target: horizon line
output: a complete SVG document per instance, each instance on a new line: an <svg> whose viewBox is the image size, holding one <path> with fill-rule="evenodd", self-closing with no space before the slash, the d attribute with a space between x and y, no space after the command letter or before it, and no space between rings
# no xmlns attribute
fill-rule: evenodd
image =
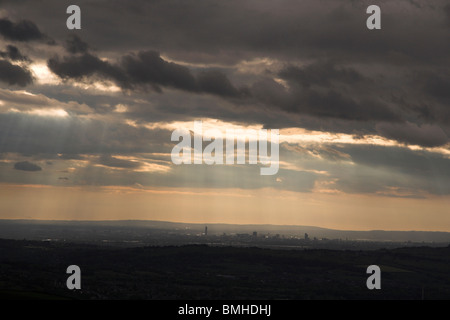
<svg viewBox="0 0 450 320"><path fill-rule="evenodd" d="M328 230L348 232L374 232L378 231L387 232L423 232L446 233L450 233L450 231L424 230L392 230L376 229L362 230L340 229L336 229L317 226L305 225L274 224L266 223L263 224L259 223L248 223L244 224L234 223L230 223L214 222L210 223L170 221L166 220L153 220L131 219L88 220L66 219L48 219L18 218L16 219L0 218L0 222L3 221L30 221L53 222L132 222L158 222L178 224L203 225L223 225L250 226L263 226L286 227L297 227L316 228Z"/></svg>

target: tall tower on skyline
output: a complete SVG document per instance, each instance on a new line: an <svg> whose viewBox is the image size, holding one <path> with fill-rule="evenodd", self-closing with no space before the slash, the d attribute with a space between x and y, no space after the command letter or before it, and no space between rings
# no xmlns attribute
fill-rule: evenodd
<svg viewBox="0 0 450 320"><path fill-rule="evenodd" d="M206 225L205 227L205 231L204 232L205 236L207 236L208 229Z"/></svg>

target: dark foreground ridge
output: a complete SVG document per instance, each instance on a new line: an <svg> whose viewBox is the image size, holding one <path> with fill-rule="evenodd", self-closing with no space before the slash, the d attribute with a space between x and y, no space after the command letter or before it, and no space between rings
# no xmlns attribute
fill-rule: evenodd
<svg viewBox="0 0 450 320"><path fill-rule="evenodd" d="M18 240L0 240L0 298L66 299L285 299L450 299L450 247L417 247L363 251L315 250L279 250L248 247L216 247L201 245L129 248L72 243ZM366 286L366 267L373 264L381 267L381 290L369 290ZM81 268L81 290L71 291L66 288L67 266L76 264Z"/></svg>

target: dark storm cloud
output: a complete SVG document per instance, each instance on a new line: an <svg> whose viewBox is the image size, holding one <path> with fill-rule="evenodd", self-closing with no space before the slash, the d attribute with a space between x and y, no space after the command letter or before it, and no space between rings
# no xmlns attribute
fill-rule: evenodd
<svg viewBox="0 0 450 320"><path fill-rule="evenodd" d="M237 89L223 73L219 71L212 70L201 72L198 76L198 84L201 91L227 97L236 97L240 96L243 97L249 94L248 90L245 88Z"/></svg>
<svg viewBox="0 0 450 320"><path fill-rule="evenodd" d="M447 20L449 27L450 25L450 5L446 5L444 8L444 12L446 15Z"/></svg>
<svg viewBox="0 0 450 320"><path fill-rule="evenodd" d="M0 18L0 34L4 37L9 40L18 41L23 41L42 40L47 38L32 21L26 20L22 20L17 22L13 22L6 18Z"/></svg>
<svg viewBox="0 0 450 320"><path fill-rule="evenodd" d="M297 98L297 100L288 110L299 112L305 111L307 113L320 117L329 117L351 120L364 121L373 120L396 121L400 118L382 103L375 100L365 99L359 101L349 95L347 96L335 90L327 90L326 92L322 92L314 90L310 90L304 94L300 94Z"/></svg>
<svg viewBox="0 0 450 320"><path fill-rule="evenodd" d="M340 67L330 61L326 61L322 62L316 62L303 68L293 66L289 66L283 69L279 72L279 76L282 78L298 84L306 88L315 85L324 86L329 86L334 82L339 82L352 85L364 81L369 81L367 79L355 70L351 68Z"/></svg>
<svg viewBox="0 0 450 320"><path fill-rule="evenodd" d="M41 167L35 164L31 163L27 161L23 161L25 162L19 162L15 163L14 168L14 169L23 171L27 171L32 172L41 171L42 169Z"/></svg>
<svg viewBox="0 0 450 320"><path fill-rule="evenodd" d="M83 8L83 29L96 31L86 33L86 40L99 46L106 50L133 51L141 50L143 44L150 44L162 51L179 58L202 62L207 58L212 62L234 62L257 55L292 58L297 57L333 57L347 61L381 61L385 63L404 63L409 58L428 64L448 59L446 53L449 49L447 29L442 28L447 17L443 13L447 1L437 0L430 5L423 1L419 7L406 0L382 2L382 30L370 33L365 27L367 17L366 8L372 3L368 1L342 1L250 0L209 1L205 0L188 0L181 3L175 0L137 1L130 2L117 0L105 2L79 1L78 5ZM49 30L55 23L55 16L63 26L65 16L60 14L68 5L59 1L46 0L39 6L21 7L23 11L34 17ZM64 29L53 31L62 36Z"/></svg>
<svg viewBox="0 0 450 320"><path fill-rule="evenodd" d="M292 66L284 67L276 75L287 82L288 87L271 79L267 79L254 83L251 89L253 95L259 102L271 107L277 107L292 114L307 115L314 117L308 121L300 121L297 125L314 130L318 128L326 131L359 134L376 134L405 143L429 147L445 145L448 141L448 125L450 121L450 111L447 106L450 102L450 74L444 66L438 72L426 71L394 76L392 80L383 75L364 75L353 67L341 66L329 61L317 61L302 67ZM326 122L327 118L334 119L333 123Z"/></svg>
<svg viewBox="0 0 450 320"><path fill-rule="evenodd" d="M196 82L194 77L188 68L174 63L163 60L158 52L152 51L147 51L145 52L140 52L137 54L131 54L127 55L122 58L121 65L128 75L132 83L139 84L151 84L158 88L159 85L166 86L191 91L197 90Z"/></svg>
<svg viewBox="0 0 450 320"><path fill-rule="evenodd" d="M88 49L89 49L89 45L81 39L78 35L74 34L70 35L66 41L65 46L65 47L68 52L73 54L82 53L87 53Z"/></svg>
<svg viewBox="0 0 450 320"><path fill-rule="evenodd" d="M424 85L425 92L438 99L442 102L447 104L450 103L450 70L446 71L442 70L436 74L432 74L426 77L426 82Z"/></svg>
<svg viewBox="0 0 450 320"><path fill-rule="evenodd" d="M33 77L30 71L26 69L16 65L11 64L9 61L4 60L0 60L0 81L1 81L10 85L17 85L23 87L33 82Z"/></svg>
<svg viewBox="0 0 450 320"><path fill-rule="evenodd" d="M382 2L382 30L370 31L366 29L366 9L371 1L230 0L226 1L188 0L181 2L175 0L135 1L131 3L120 0L95 2L79 0L83 13L83 28L74 35L65 28L66 10L68 3L54 0L41 0L39 6L30 1L5 3L5 9L32 20L44 30L53 30L51 35L63 43L69 33L71 38L65 44L66 51L75 55L64 58L53 58L48 61L50 69L62 78L88 81L109 80L126 90L135 89L133 96L146 89L165 90L170 97L165 100L151 95L138 97L149 102L129 107L128 116L138 121L182 120L205 116L230 121L261 123L266 127L302 126L309 129L358 134L377 133L407 143L421 143L425 146L441 145L444 136L435 132L427 139L406 137L408 122L420 127L424 121L429 126L439 125L447 136L450 117L448 106L448 73L450 45L448 38L449 5L446 0L437 0L433 2L399 0ZM216 98L210 105L188 106L172 88L191 93L210 93L231 103L226 104ZM262 58L272 61L267 65L261 65L256 72L240 68L240 62L252 63ZM400 124L395 130L382 125L376 128L379 122ZM96 54L90 53L88 44L95 45ZM103 99L96 96L76 99ZM196 67L182 62L199 63ZM273 78L284 80L285 86ZM108 110L97 107L96 112ZM148 49L157 49L162 55ZM221 71L211 69L218 65Z"/></svg>
<svg viewBox="0 0 450 320"><path fill-rule="evenodd" d="M292 94L291 103L285 107L289 110L300 112L302 111L319 116L355 120L375 120L386 119L397 120L398 116L394 115L386 106L377 101L371 96L363 93L362 98L360 91L364 91L360 88L364 84L372 85L371 81L363 76L354 69L337 66L329 61L317 62L302 68L291 66L281 70L278 75L283 79L287 80L290 86L289 94Z"/></svg>
<svg viewBox="0 0 450 320"><path fill-rule="evenodd" d="M398 96L395 101L405 110L413 112L419 120L418 123L424 122L433 125L439 125L444 129L450 125L450 110L448 106L450 103L450 67L443 65L438 68L434 69L416 71L411 73L407 85L409 86L404 89L404 93Z"/></svg>
<svg viewBox="0 0 450 320"><path fill-rule="evenodd" d="M447 0L421 1L398 0L380 2L382 13L382 30L370 31L366 29L366 9L371 1L323 0L229 0L225 1L195 0L76 1L82 10L82 30L68 31L65 25L68 1L41 0L2 1L0 13L8 17L0 20L0 39L15 41L42 41L17 46L36 62L34 72L46 60L51 71L62 79L75 80L61 83L43 74L44 86L37 79L27 94L6 90L0 96L0 152L8 161L0 165L10 176L2 174L2 182L22 176L41 179L40 183L111 185L123 185L250 188L270 187L305 192L314 190L317 182L324 182L328 188L351 193L389 193L390 188L407 191L404 196L428 192L434 194L450 194L450 161L440 154L394 147L361 146L326 143L299 146L282 144L280 158L283 163L277 176L260 177L258 166L172 166L170 162L170 130L153 130L124 123L126 119L141 124L210 118L242 124L262 124L266 128L296 127L333 133L346 133L363 138L367 134L376 134L403 143L428 147L445 146L450 135L449 52L450 7ZM32 83L31 73L12 62L17 60L22 67L25 55L3 44L0 55L7 61L0 62L0 80L10 84L23 85ZM44 168L54 176L18 172L11 169L11 164L25 160L39 163L50 158L54 164ZM74 82L89 82L110 81L123 89L125 94L76 86ZM40 108L66 109L66 117L39 116L30 114ZM156 163L170 167L169 175L145 171ZM41 45L49 39L42 32L52 36L60 45L51 47ZM17 74L8 76L1 70L13 68ZM161 162L156 162L153 153L158 153ZM294 169L286 170L293 163Z"/></svg>
<svg viewBox="0 0 450 320"><path fill-rule="evenodd" d="M400 124L384 123L380 123L375 127L381 135L394 140L408 144L417 145L428 147L434 147L444 145L449 142L449 138L442 128L436 125L431 125L425 124L421 126L410 123Z"/></svg>
<svg viewBox="0 0 450 320"><path fill-rule="evenodd" d="M346 120L367 121L399 121L402 117L389 107L386 102L380 100L377 86L373 86L373 92L367 89L374 83L352 68L339 67L329 61L313 63L302 68L293 66L286 67L279 72L278 76L289 84L287 88L273 80L265 80L254 84L252 88L253 95L260 101L271 106L275 106L292 113L307 114L322 118L334 118Z"/></svg>
<svg viewBox="0 0 450 320"><path fill-rule="evenodd" d="M30 59L26 56L22 55L18 48L14 46L10 45L9 44L6 48L6 51L0 51L0 57L11 60L12 61L24 61L28 62L29 60Z"/></svg>
<svg viewBox="0 0 450 320"><path fill-rule="evenodd" d="M233 86L227 77L219 71L209 70L201 72L197 79L192 73L189 68L175 63L166 61L160 57L159 53L155 51L142 51L135 54L128 54L122 57L118 64L112 64L101 59L89 53L77 56L64 57L62 61L59 57L52 58L48 60L48 66L52 72L64 79L72 78L77 79L89 79L89 77L97 76L104 80L110 80L115 82L124 89L139 88L149 86L158 92L162 91L160 87L165 87L174 88L191 92L202 93L209 93L221 96L237 96L242 92Z"/></svg>
<svg viewBox="0 0 450 320"><path fill-rule="evenodd" d="M384 64L407 64L416 63L432 65L448 60L449 45L448 40L448 4L446 0L434 0L432 4L420 0L420 6L408 0L384 1L380 5L382 9L382 30L371 32L366 29L367 7L373 3L367 0L362 1L330 0L319 1L311 0L302 1L290 0L229 0L225 1L187 0L181 3L176 0L137 0L132 2L120 0L108 1L81 0L76 3L83 9L83 38L102 50L119 52L138 51L150 45L178 60L230 64L256 57L271 57L286 60L309 58L333 58L349 62L380 62ZM41 0L37 6L35 1L12 2L5 5L6 10L20 10L21 15L38 22L46 30L52 30L52 35L62 40L68 34L65 25L66 15L62 14L70 3L57 0Z"/></svg>
<svg viewBox="0 0 450 320"><path fill-rule="evenodd" d="M158 53L153 51L148 51L126 55L121 59L119 64L112 64L88 53L78 56L65 57L62 61L58 58L53 58L48 61L48 66L54 73L63 78L69 78L80 79L98 76L102 79L114 81L124 89L134 88L149 85L157 91L161 92L160 86L179 89L195 93L209 93L224 97L232 97L239 98L244 101L252 97L258 102L293 113L308 114L319 117L326 117L362 121L376 120L393 121L398 121L400 117L376 97L354 97L352 90L345 93L338 92L342 85L356 87L360 87L370 81L354 70L349 68L340 68L328 62L322 63L316 63L305 68L289 67L280 71L279 76L292 84L291 89L287 90L279 84L270 79L257 83L251 88L236 88L222 72L214 70L201 71L196 78L188 68L162 59Z"/></svg>
<svg viewBox="0 0 450 320"><path fill-rule="evenodd" d="M72 78L79 79L95 75L111 80L110 79L120 83L125 83L125 76L122 71L109 63L100 59L99 58L88 53L81 56L66 57L61 61L58 57L52 58L48 60L48 66L55 74L64 79Z"/></svg>

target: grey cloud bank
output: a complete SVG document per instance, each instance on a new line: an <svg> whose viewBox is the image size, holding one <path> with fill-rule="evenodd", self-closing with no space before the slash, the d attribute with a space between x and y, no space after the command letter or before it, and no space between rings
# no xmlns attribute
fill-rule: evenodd
<svg viewBox="0 0 450 320"><path fill-rule="evenodd" d="M366 29L366 9L370 2L269 0L222 1L188 0L182 2L169 0L141 1L77 1L82 10L83 29L75 32L65 29L67 1L44 0L1 1L0 30L0 152L21 164L24 155L42 158L53 156L62 161L85 161L87 166L76 168L82 178L59 181L68 183L166 185L233 187L269 186L310 193L320 181L337 190L348 192L380 192L392 187L422 191L438 194L448 194L448 154L409 150L406 146L449 149L450 123L450 41L450 13L447 1L391 1L381 3L383 28L373 32ZM265 128L302 128L328 133L344 133L359 137L374 135L393 140L399 145L373 147L298 145L306 153L281 148L280 160L298 165L296 170L280 167L279 181L268 179L253 181L256 168L214 167L180 168L164 162L168 171L137 173L147 167L140 153L169 153L174 145L170 140L170 130L150 129L144 126L190 120L210 118L243 125L261 125ZM44 117L37 112L51 108L66 111L66 117ZM316 164L308 157L312 154L323 155ZM217 181L206 181L205 175L212 175ZM151 160L170 161L167 157L162 160L151 154ZM42 68L49 74L35 74ZM431 174L436 177L433 184L428 178ZM61 173L54 172L56 182ZM12 170L10 164L1 170ZM118 113L117 105L125 106Z"/></svg>

